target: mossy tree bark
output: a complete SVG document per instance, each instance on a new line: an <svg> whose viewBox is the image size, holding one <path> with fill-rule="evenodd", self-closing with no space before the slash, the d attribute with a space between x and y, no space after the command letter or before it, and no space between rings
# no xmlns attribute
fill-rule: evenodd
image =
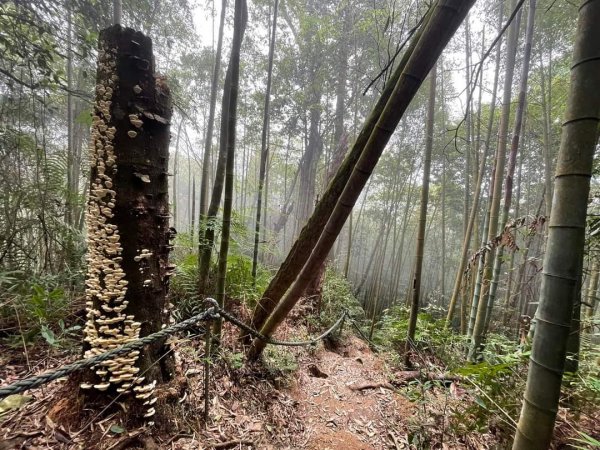
<svg viewBox="0 0 600 450"><path fill-rule="evenodd" d="M573 314L574 299L582 265L588 200L594 153L598 139L600 116L600 47L600 0L583 0L579 12L579 19L572 66L570 88L557 163L546 253L544 259L540 301L536 315L537 322L522 409L512 450L546 450L550 445L557 413L567 349Z"/></svg>
<svg viewBox="0 0 600 450"><path fill-rule="evenodd" d="M168 195L168 152L170 136L169 130L172 111L170 91L163 78L155 75L151 39L139 32L116 25L102 31L100 35L98 72L92 131L90 193L87 208L88 244L88 273L86 281L88 320L85 330L87 355L91 356L160 330L167 318L166 299L171 268L168 263L171 233L169 226ZM140 389L151 393L154 383L163 381L171 376L172 366L164 340L147 346L138 356L135 351L126 357L131 359L112 366L113 360L98 367L87 379L99 390L127 392L133 389L138 397ZM117 375L117 371L125 368L132 376Z"/></svg>
<svg viewBox="0 0 600 450"><path fill-rule="evenodd" d="M368 121L357 141L363 136L366 140L361 146L360 156L350 174L327 222L324 226L312 251L307 251L309 256L292 287L270 316L261 329L262 333L269 336L276 330L303 293L318 267L323 263L362 190L367 182L383 151L402 116L425 78L448 42L464 19L474 1L470 0L440 0L433 5L424 21L424 25L404 61L399 64L400 73L392 77L393 89L384 105L379 105L386 96L382 95L374 113ZM265 345L264 341L254 340L248 356L255 359L262 351ZM356 156L353 149L337 174L344 171L351 156ZM336 181L337 175L330 185Z"/></svg>

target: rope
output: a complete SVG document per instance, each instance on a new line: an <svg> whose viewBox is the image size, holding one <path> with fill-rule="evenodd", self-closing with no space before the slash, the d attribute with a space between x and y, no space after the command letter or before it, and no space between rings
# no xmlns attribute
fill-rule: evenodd
<svg viewBox="0 0 600 450"><path fill-rule="evenodd" d="M350 322L352 326L356 329L359 334L369 345L371 349L377 352L379 351L379 346L376 344L370 339L365 334L354 320L351 320Z"/></svg>
<svg viewBox="0 0 600 450"><path fill-rule="evenodd" d="M344 311L338 320L328 329L320 335L310 340L304 341L284 341L273 339L260 333L260 332L249 326L227 312L221 309L219 313L221 317L235 325L254 337L264 341L268 344L280 346L306 346L313 345L322 340L339 328L347 315L347 311Z"/></svg>
<svg viewBox="0 0 600 450"><path fill-rule="evenodd" d="M320 335L308 341L284 341L276 340L266 336L238 319L218 306L216 300L207 297L206 302L211 305L208 309L188 319L165 328L157 332L130 342L120 347L92 357L76 361L45 373L22 379L0 388L0 398L33 389L86 368L93 367L99 363L130 352L141 349L145 346L161 339L165 339L169 336L192 327L198 322L207 321L223 318L255 337L265 341L269 344L281 346L306 346L315 344L335 331L342 323L348 314L344 311L341 316L330 328Z"/></svg>
<svg viewBox="0 0 600 450"><path fill-rule="evenodd" d="M34 376L17 381L0 389L0 398L35 388L83 369L96 365L100 362L108 360L120 355L128 353L135 350L140 350L146 345L158 340L166 338L170 335L189 328L197 322L218 317L218 313L213 306L203 312L181 322L144 337L130 342L121 347L109 351L89 358L80 360L43 374Z"/></svg>

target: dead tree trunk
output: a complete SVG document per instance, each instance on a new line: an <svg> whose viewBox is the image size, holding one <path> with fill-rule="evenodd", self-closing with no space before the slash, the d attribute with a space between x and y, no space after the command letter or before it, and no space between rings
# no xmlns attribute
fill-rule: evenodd
<svg viewBox="0 0 600 450"><path fill-rule="evenodd" d="M87 208L88 250L88 271L86 283L87 321L85 328L85 356L93 356L140 337L159 331L167 319L165 312L169 275L168 257L170 248L167 174L170 120L172 111L170 92L163 78L155 76L151 40L142 33L116 25L101 32L100 37L96 93L90 149L91 163L90 191ZM113 392L134 392L137 399L146 402L150 399L155 384L166 379L171 371L164 341L159 341L146 347L142 353L136 352L100 364L80 387ZM145 418L154 415L154 407L148 406L144 411Z"/></svg>

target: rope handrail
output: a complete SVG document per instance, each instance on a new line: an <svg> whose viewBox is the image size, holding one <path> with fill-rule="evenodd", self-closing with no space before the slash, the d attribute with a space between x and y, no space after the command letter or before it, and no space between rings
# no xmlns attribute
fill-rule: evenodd
<svg viewBox="0 0 600 450"><path fill-rule="evenodd" d="M273 339L260 333L220 307L214 299L208 297L205 301L211 306L202 312L187 319L144 337L133 340L122 346L89 358L79 360L42 374L21 379L0 388L0 399L13 394L17 394L43 385L83 369L95 366L99 363L144 347L144 346L190 328L201 321L210 321L221 318L244 330L256 338L263 340L268 344L280 346L304 346L313 345L327 337L342 325L347 316L346 310L332 326L319 336L305 341L284 341Z"/></svg>

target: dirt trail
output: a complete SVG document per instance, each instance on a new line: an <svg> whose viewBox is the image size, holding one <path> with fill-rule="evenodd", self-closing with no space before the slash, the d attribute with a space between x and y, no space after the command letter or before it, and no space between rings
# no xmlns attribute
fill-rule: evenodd
<svg viewBox="0 0 600 450"><path fill-rule="evenodd" d="M366 344L357 338L351 337L344 341L342 346L334 350L320 349L315 356L302 358L296 384L290 395L298 402L298 409L306 426L307 441L304 448L312 450L364 450L394 448L404 448L406 421L411 414L412 404L399 394L383 388L371 389L361 391L353 390L348 386L366 383L386 382L385 368L381 359L372 353Z"/></svg>
<svg viewBox="0 0 600 450"><path fill-rule="evenodd" d="M68 382L56 381L38 391L33 391L29 402L0 419L0 450L23 448L52 448L57 450L159 448L175 450L207 449L226 442L235 443L225 448L272 450L359 450L408 449L406 432L413 409L412 404L396 392L383 388L352 390L349 386L367 383L386 383L389 379L383 360L372 352L364 342L354 336L345 336L339 347L332 351L320 345L316 351L295 350L299 368L291 377L294 380L279 387L260 370L250 367L232 369L226 364L216 364L211 372L211 420L206 430L199 421L203 408L203 371L197 360L202 350L195 350L191 343L182 341L176 345L177 377L160 388L161 426L152 428L130 428L116 410L98 418L95 411L80 408L75 397L70 396ZM157 447L146 446L143 441L150 437ZM0 374L0 378L16 378L16 374Z"/></svg>

